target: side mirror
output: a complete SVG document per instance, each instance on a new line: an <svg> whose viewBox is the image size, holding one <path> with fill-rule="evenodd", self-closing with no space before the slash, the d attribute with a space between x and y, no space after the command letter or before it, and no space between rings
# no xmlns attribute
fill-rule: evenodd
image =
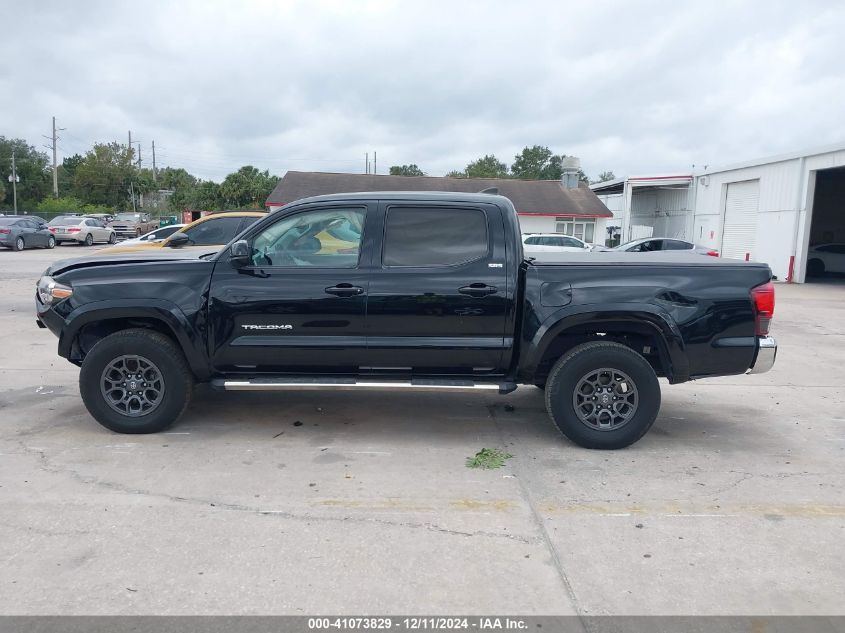
<svg viewBox="0 0 845 633"><path fill-rule="evenodd" d="M230 261L233 267L240 268L247 265L251 262L252 250L247 240L242 239L233 243L230 250Z"/></svg>
<svg viewBox="0 0 845 633"><path fill-rule="evenodd" d="M174 248L180 247L186 245L191 241L189 237L184 233L174 233L166 243L166 246Z"/></svg>

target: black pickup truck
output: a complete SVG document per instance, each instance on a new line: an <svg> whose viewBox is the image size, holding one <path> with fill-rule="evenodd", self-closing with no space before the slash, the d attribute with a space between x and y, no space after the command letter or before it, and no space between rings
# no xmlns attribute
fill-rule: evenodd
<svg viewBox="0 0 845 633"><path fill-rule="evenodd" d="M226 390L361 389L513 391L520 384L543 388L548 414L564 434L579 445L592 448L620 448L639 440L653 424L660 406L659 375L672 384L705 377L768 371L774 363L777 343L767 335L775 304L769 266L682 253L574 253L557 262L524 259L517 213L508 198L486 194L392 192L324 196L294 202L258 221L218 253L197 249L169 249L110 257L87 257L55 263L36 284L37 323L59 336L58 353L80 367L80 390L87 409L105 427L123 433L154 433L173 423L187 407L196 381Z"/></svg>

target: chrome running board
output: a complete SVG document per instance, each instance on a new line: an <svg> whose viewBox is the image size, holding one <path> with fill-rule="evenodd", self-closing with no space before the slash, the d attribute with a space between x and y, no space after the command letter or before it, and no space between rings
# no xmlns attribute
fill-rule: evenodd
<svg viewBox="0 0 845 633"><path fill-rule="evenodd" d="M354 378L335 378L317 377L313 378L283 377L251 377L242 379L226 378L212 380L212 387L228 391L277 391L300 390L354 390L363 389L386 390L471 391L495 391L508 394L516 388L516 383L507 383L477 382L467 379L415 379L401 381L397 380Z"/></svg>

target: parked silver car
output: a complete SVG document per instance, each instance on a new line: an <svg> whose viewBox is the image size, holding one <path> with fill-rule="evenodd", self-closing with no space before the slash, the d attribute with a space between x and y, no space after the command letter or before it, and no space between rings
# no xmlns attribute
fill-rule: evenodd
<svg viewBox="0 0 845 633"><path fill-rule="evenodd" d="M631 241L612 248L596 248L597 251L651 252L662 251L690 251L699 254L716 257L719 257L719 251L715 249L704 246L700 246L693 243L682 240L671 238L654 237L652 238L643 238Z"/></svg>
<svg viewBox="0 0 845 633"><path fill-rule="evenodd" d="M59 216L49 222L48 228L55 238L56 243L73 242L90 246L98 242L112 244L116 243L116 234L113 228L107 226L98 219L75 216Z"/></svg>

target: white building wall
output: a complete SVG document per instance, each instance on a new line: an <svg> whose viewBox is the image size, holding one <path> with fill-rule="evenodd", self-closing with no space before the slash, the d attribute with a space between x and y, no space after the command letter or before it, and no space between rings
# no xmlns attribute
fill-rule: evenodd
<svg viewBox="0 0 845 633"><path fill-rule="evenodd" d="M549 216L539 216L519 215L520 230L523 234L528 233L554 233L556 229L555 217Z"/></svg>
<svg viewBox="0 0 845 633"><path fill-rule="evenodd" d="M692 220L691 187L667 187L665 188L644 189L634 188L631 197L631 234L625 239L635 239L649 236L688 239L692 232L693 224Z"/></svg>
<svg viewBox="0 0 845 633"><path fill-rule="evenodd" d="M531 233L557 233L557 216L541 216L519 215L520 230L522 234ZM594 238L594 242L603 245L607 237L607 218L595 218Z"/></svg>
<svg viewBox="0 0 845 633"><path fill-rule="evenodd" d="M717 249L721 249L727 184L749 180L759 180L760 191L755 253L751 256L756 260L768 263L777 279L785 280L788 276L791 256L795 256L796 267L794 273L796 281L804 282L806 253L808 246L815 170L845 165L845 151L834 151L803 157L793 157L773 162L744 166L717 172L697 174L693 238L696 243Z"/></svg>

